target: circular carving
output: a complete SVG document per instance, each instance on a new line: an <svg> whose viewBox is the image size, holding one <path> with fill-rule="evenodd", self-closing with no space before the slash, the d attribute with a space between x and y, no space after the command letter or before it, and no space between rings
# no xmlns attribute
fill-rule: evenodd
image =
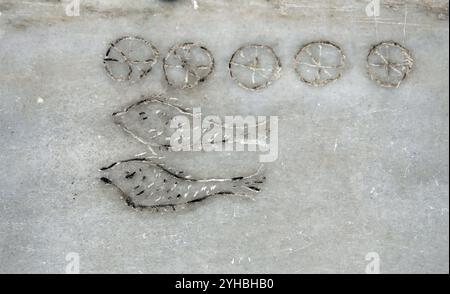
<svg viewBox="0 0 450 294"><path fill-rule="evenodd" d="M214 68L214 60L209 50L203 46L193 43L183 43L175 46L170 49L167 55L164 59L163 65L165 77L169 85L179 89L192 88L205 81L207 77L211 74Z"/></svg>
<svg viewBox="0 0 450 294"><path fill-rule="evenodd" d="M301 80L310 85L318 87L327 85L327 84L340 78L345 64L345 57L341 49L336 45L327 41L319 41L317 42L311 42L300 49L295 56L294 63L295 69Z"/></svg>
<svg viewBox="0 0 450 294"><path fill-rule="evenodd" d="M158 50L148 41L142 38L138 37L125 36L118 39L110 44L103 61L107 73L113 80L120 81L136 81L146 76L157 62L159 55Z"/></svg>
<svg viewBox="0 0 450 294"><path fill-rule="evenodd" d="M396 42L389 41L387 42L383 42L376 45L371 49L367 57L367 67L368 73L372 80L376 81L381 87L399 87L402 82L407 76L412 69L414 64L414 61L409 51L405 48Z"/></svg>
<svg viewBox="0 0 450 294"><path fill-rule="evenodd" d="M264 45L259 45L253 44L251 45L244 46L235 51L230 60L229 65L230 74L233 80L236 81L239 86L249 90L259 90L268 86L280 77L281 69L282 69L280 60L271 47Z"/></svg>

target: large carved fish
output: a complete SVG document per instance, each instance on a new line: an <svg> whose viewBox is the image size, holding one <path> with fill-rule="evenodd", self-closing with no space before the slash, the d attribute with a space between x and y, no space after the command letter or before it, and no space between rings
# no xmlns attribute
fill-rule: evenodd
<svg viewBox="0 0 450 294"><path fill-rule="evenodd" d="M159 164L146 159L132 159L114 163L107 167L100 169L103 174L101 180L106 183L114 185L121 191L127 204L135 208L154 208L169 207L174 208L179 205L187 204L200 201L213 196L222 195L233 195L250 196L260 191L265 178L259 171L253 175L242 177L244 176L226 179L196 179L183 175L183 173L170 170Z"/></svg>

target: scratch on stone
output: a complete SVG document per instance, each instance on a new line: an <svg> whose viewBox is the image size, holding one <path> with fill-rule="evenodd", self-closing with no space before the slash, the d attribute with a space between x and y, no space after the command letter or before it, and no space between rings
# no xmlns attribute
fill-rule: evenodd
<svg viewBox="0 0 450 294"><path fill-rule="evenodd" d="M374 13L374 21L376 36L377 41L379 41L379 37L378 24L378 20L376 15Z"/></svg>
<svg viewBox="0 0 450 294"><path fill-rule="evenodd" d="M403 176L405 179L408 174L409 174L410 168L412 165L412 163L409 163L405 169L403 175Z"/></svg>
<svg viewBox="0 0 450 294"><path fill-rule="evenodd" d="M404 16L403 33L403 44L405 44L406 40L406 30L407 22L407 18L408 12L407 5L405 2L405 12Z"/></svg>
<svg viewBox="0 0 450 294"><path fill-rule="evenodd" d="M197 0L191 0L192 4L193 4L193 8L196 10L197 10L199 6L198 7L198 3Z"/></svg>

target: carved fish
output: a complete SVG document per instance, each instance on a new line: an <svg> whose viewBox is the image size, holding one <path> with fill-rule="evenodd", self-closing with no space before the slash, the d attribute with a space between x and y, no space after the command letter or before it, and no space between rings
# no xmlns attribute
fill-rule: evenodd
<svg viewBox="0 0 450 294"><path fill-rule="evenodd" d="M171 150L171 137L176 132L176 128L171 128L171 123L176 116L184 116L189 120L190 127L194 127L193 125L194 113L191 111L170 103L158 98L155 97L142 100L129 106L124 111L113 113L114 122L140 142L147 145L153 151L152 147L161 147L166 150ZM211 144L222 144L226 142L230 143L234 140L227 136L225 130L235 127L211 122L206 126L200 126L202 135L208 132L208 136ZM250 140L244 141L234 141L240 144L265 144L265 140L267 135L265 131L269 132L269 129L264 128L264 136L261 142L255 142ZM247 139L249 128L257 128L267 124L264 120L243 130L243 137ZM189 144L192 151L192 144Z"/></svg>
<svg viewBox="0 0 450 294"><path fill-rule="evenodd" d="M107 167L100 169L103 174L101 180L106 183L114 185L121 191L127 204L135 208L155 208L170 207L175 209L176 206L200 201L213 196L222 195L233 195L250 196L260 191L265 178L259 171L253 175L226 179L194 179L185 175L181 172L172 171L159 164L146 159L142 159L138 158L114 163Z"/></svg>

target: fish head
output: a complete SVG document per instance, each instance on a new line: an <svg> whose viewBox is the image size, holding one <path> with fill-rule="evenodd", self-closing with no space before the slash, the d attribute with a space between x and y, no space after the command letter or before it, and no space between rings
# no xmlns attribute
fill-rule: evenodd
<svg viewBox="0 0 450 294"><path fill-rule="evenodd" d="M104 183L113 185L119 189L127 198L135 196L137 194L150 184L156 182L159 169L157 166L143 159L134 159L115 163L100 169L101 175L101 179Z"/></svg>
<svg viewBox="0 0 450 294"><path fill-rule="evenodd" d="M183 114L181 110L169 104L156 100L143 100L129 107L125 111L112 114L115 123L123 127L127 131L132 134L145 144L152 145L168 145L170 140L170 136L175 130L171 128L171 122L174 117Z"/></svg>

